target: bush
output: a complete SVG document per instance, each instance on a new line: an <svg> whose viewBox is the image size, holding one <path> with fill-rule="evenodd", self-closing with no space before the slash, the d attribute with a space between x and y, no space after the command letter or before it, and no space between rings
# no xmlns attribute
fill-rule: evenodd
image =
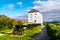
<svg viewBox="0 0 60 40"><path fill-rule="evenodd" d="M15 20L8 17L4 15L0 15L0 30L10 29L14 28L14 25L17 24L23 24L23 22L19 20Z"/></svg>
<svg viewBox="0 0 60 40"><path fill-rule="evenodd" d="M60 24L54 23L49 23L47 26L48 35L50 39L51 40L55 40L59 39L60 40Z"/></svg>

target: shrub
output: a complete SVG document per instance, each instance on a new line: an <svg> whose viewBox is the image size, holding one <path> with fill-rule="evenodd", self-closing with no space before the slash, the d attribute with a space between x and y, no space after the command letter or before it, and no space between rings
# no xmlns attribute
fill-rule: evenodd
<svg viewBox="0 0 60 40"><path fill-rule="evenodd" d="M54 23L49 23L47 26L48 35L50 39L51 40L55 40L59 39L60 40L60 24Z"/></svg>

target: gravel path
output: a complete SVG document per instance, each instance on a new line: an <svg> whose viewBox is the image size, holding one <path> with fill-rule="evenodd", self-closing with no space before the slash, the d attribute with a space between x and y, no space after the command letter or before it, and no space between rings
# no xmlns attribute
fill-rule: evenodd
<svg viewBox="0 0 60 40"><path fill-rule="evenodd" d="M44 26L40 34L34 37L34 40L49 40L48 37L47 32L47 28L45 27Z"/></svg>

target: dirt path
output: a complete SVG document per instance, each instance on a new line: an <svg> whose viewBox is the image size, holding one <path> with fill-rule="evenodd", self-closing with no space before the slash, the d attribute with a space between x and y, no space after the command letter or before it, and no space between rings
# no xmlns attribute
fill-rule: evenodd
<svg viewBox="0 0 60 40"><path fill-rule="evenodd" d="M4 34L0 34L0 36L6 35Z"/></svg>
<svg viewBox="0 0 60 40"><path fill-rule="evenodd" d="M40 34L34 37L34 40L49 40L48 37L47 32L47 28L45 27L44 26Z"/></svg>

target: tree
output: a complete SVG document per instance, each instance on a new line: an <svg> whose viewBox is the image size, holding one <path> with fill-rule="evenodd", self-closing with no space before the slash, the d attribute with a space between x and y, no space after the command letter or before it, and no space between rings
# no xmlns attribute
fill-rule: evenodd
<svg viewBox="0 0 60 40"><path fill-rule="evenodd" d="M0 15L0 30L1 30L5 29L3 30L7 29L11 29L15 26L13 25L19 24L23 24L23 22L22 21L13 19L8 17L4 15Z"/></svg>

